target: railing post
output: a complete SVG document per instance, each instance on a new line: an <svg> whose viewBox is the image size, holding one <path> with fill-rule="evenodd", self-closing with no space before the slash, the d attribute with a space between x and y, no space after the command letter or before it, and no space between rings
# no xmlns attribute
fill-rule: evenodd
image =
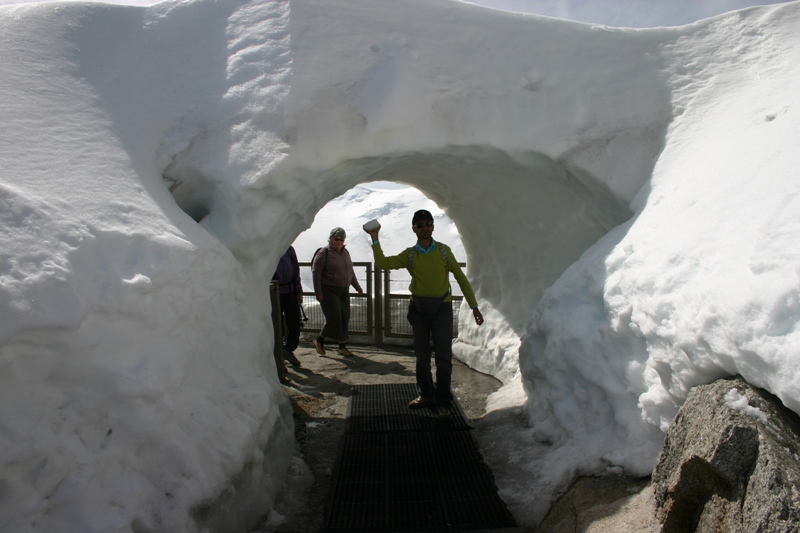
<svg viewBox="0 0 800 533"><path fill-rule="evenodd" d="M375 339L375 321L374 312L373 291L374 293L373 284L373 263L365 263L366 273L366 319L367 323L366 326L367 334L372 335Z"/></svg>
<svg viewBox="0 0 800 533"><path fill-rule="evenodd" d="M385 319L384 330L387 336L394 336L396 330L393 326L393 319L391 306L392 306L393 295L391 289L391 270L386 270L383 275L382 279L383 283L383 311Z"/></svg>
<svg viewBox="0 0 800 533"><path fill-rule="evenodd" d="M381 287L381 271L373 263L374 273L374 292L375 296L374 307L375 324L374 335L376 346L381 346L383 343L383 329L384 325L383 318L383 301Z"/></svg>

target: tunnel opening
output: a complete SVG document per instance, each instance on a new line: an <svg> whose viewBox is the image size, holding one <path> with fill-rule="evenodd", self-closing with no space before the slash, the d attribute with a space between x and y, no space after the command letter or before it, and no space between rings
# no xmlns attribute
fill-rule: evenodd
<svg viewBox="0 0 800 533"><path fill-rule="evenodd" d="M163 176L177 205L203 228L230 249L256 287L272 276L279 257L293 241L300 261L309 262L316 249L327 244L328 231L337 225L346 228L348 248L356 261L372 262L370 244L360 225L370 219L379 218L384 229L382 241L386 254L398 253L415 242L409 223L413 208L426 207L448 218L447 229L438 224L434 238L455 248L459 261L467 263L467 275L484 315L491 316L492 330L475 328L463 307L456 312L457 328L456 357L473 368L507 381L519 372L519 348L542 295L581 255L613 228L633 216L627 204L603 182L569 161L559 161L536 151L505 151L489 145L454 145L423 151L402 151L345 160L322 171L293 166L291 157L265 175L261 186L248 188L223 186L227 181L220 176L206 176L187 161L171 163ZM363 192L353 189L376 181L419 190L420 196L405 203L421 202L400 211L398 203L388 200L370 208ZM332 218L323 215L329 203L336 206ZM303 285L311 292L310 270ZM393 243L390 234L398 235Z"/></svg>
<svg viewBox="0 0 800 533"><path fill-rule="evenodd" d="M410 225L414 212L421 209L429 210L434 220L433 237L435 241L447 245L454 259L468 276L468 267L465 262L466 255L455 224L439 206L417 189L408 185L391 182L370 182L357 185L329 202L317 212L313 224L296 238L293 244L300 266L300 277L304 292L301 306L304 322L304 339L311 340L320 330L325 321L320 304L315 299L311 263L318 250L327 245L331 229L340 227L346 231L346 248L353 262L356 278L365 291L364 295L351 294L350 336L358 343L408 346L412 344L411 327L405 318L410 292L411 275L404 269L389 271L375 271L370 237L363 231L363 224L371 220L378 220L381 225L381 241L384 252L389 256L400 253L417 242ZM454 314L454 335L458 336L458 312L463 296L461 288L451 273L450 284Z"/></svg>
<svg viewBox="0 0 800 533"><path fill-rule="evenodd" d="M491 330L470 327L468 313L461 312L466 327L460 333L453 354L472 368L506 380L519 372L519 346L542 295L581 255L613 228L632 217L626 201L614 195L605 184L580 169L533 151L508 152L487 145L471 146L450 146L428 151L398 152L377 156L346 160L321 172L279 176L280 181L301 180L315 190L316 198L309 206L309 211L315 213L330 201L359 184L383 181L414 187L442 210L455 225L464 248L464 260L469 266L468 277L483 313L493 317ZM408 228L408 234L398 244L384 246L386 253L396 253L413 243L409 221L386 218L381 220L383 227ZM360 225L370 217L351 222L347 243L362 243L367 260L372 256ZM323 230L310 248L298 251L301 260L326 243L327 233ZM329 226L346 224L329 221ZM439 234L442 241L451 244Z"/></svg>
<svg viewBox="0 0 800 533"><path fill-rule="evenodd" d="M344 161L315 177L329 199L360 183L381 181L413 186L442 209L458 228L458 235L464 246L465 260L470 266L470 280L479 297L503 315L517 335L522 335L532 312L545 290L583 253L611 229L633 216L626 201L619 199L602 183L591 176L538 152L507 152L488 146L450 146L427 152L404 152ZM359 225L356 236L362 232Z"/></svg>
<svg viewBox="0 0 800 533"><path fill-rule="evenodd" d="M427 209L433 214L435 224L434 239L450 246L459 261L465 261L465 252L455 223L436 203L415 187L395 182L378 181L362 183L331 200L317 212L313 224L294 239L293 245L301 262L309 262L318 248L326 245L330 230L335 227L342 227L347 233L346 246L355 262L372 262L372 253L369 238L362 228L363 223L375 218L381 222L381 239L385 244L385 253L397 252L415 243L415 237L411 229L411 220L414 210ZM304 288L311 288L310 272L301 271ZM453 291L459 291L457 285ZM398 285L397 290L404 290Z"/></svg>

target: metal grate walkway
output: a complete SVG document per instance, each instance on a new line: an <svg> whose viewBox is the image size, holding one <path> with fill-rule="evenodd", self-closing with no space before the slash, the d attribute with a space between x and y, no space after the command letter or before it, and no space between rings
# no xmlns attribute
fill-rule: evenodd
<svg viewBox="0 0 800 533"><path fill-rule="evenodd" d="M392 384L360 385L354 386L349 406L346 429L347 433L387 432L434 431L443 430L447 431L471 429L459 405L455 401L453 412L453 421L448 423L440 422L430 409L415 410L408 409L408 403L417 397L416 384L405 384Z"/></svg>
<svg viewBox="0 0 800 533"><path fill-rule="evenodd" d="M416 395L416 384L355 385L350 401L347 430L343 437L335 466L322 529L322 533L361 532L422 532L512 528L516 525L504 502L499 498L492 474L483 461L460 406L455 401L453 421L441 422L427 409L412 411L406 406Z"/></svg>

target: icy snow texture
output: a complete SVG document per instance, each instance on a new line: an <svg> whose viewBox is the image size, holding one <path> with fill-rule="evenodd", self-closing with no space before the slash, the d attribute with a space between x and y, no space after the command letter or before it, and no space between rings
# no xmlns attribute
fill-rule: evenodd
<svg viewBox="0 0 800 533"><path fill-rule="evenodd" d="M739 390L733 387L724 397L726 403L730 408L741 412L746 415L756 419L768 426L769 421L765 413L757 407L749 405L748 397L742 396Z"/></svg>
<svg viewBox="0 0 800 533"><path fill-rule="evenodd" d="M279 257L327 202L364 181L389 180L418 187L457 224L486 323L478 329L462 311L457 356L508 383L491 401L493 409L526 407L532 427L510 441L530 443L537 460L516 449L513 458L530 478L518 486L500 488L523 525L541 519L551 496L577 473L619 470L646 475L654 464L669 423L692 386L737 373L800 412L800 256L799 153L800 3L743 10L675 29L621 30L494 11L443 0L218 2L200 1L137 8L78 3L0 7L0 414L0 528L10 531L243 531L269 510L292 453L291 413L272 364L266 284ZM408 224L370 214L385 226Z"/></svg>

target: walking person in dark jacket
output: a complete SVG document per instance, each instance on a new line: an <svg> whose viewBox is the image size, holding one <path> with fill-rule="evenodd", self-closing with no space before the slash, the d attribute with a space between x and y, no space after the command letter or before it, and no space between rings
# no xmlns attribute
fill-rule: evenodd
<svg viewBox="0 0 800 533"><path fill-rule="evenodd" d="M351 257L345 247L346 231L339 226L330 231L328 246L320 249L313 259L312 267L313 281L316 298L320 303L326 321L319 335L313 342L317 352L323 356L326 352L324 346L325 338L331 338L338 342L338 355L352 356L346 345L349 334L350 302L349 287L355 288L359 294L363 294L363 290L356 278Z"/></svg>
<svg viewBox="0 0 800 533"><path fill-rule="evenodd" d="M284 350L284 358L297 368L302 364L293 352L298 347L301 330L300 305L303 299L299 265L295 250L291 245L280 260L272 279L278 281L279 287L281 312L286 325L286 332Z"/></svg>

